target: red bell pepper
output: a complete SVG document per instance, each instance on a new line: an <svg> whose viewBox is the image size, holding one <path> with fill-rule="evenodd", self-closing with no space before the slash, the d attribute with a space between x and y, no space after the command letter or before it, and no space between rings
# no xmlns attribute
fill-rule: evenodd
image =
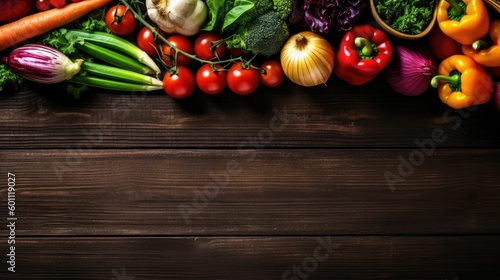
<svg viewBox="0 0 500 280"><path fill-rule="evenodd" d="M366 83L374 78L388 66L392 58L393 52L393 46L384 32L370 25L357 25L344 35L337 54L334 70L337 77L353 85L361 85Z"/></svg>

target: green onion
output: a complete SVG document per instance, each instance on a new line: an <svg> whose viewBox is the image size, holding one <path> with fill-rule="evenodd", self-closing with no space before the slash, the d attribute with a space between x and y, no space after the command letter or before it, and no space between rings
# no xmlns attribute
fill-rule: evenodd
<svg viewBox="0 0 500 280"><path fill-rule="evenodd" d="M154 70L155 73L158 74L162 71L149 55L131 42L125 39L110 33L94 31L95 32L89 32L81 30L69 30L67 34L66 33L66 38L70 41L81 39L85 41L94 43L107 48L116 50L124 53L130 56L138 61L143 64Z"/></svg>
<svg viewBox="0 0 500 280"><path fill-rule="evenodd" d="M140 84L149 85L163 86L163 82L156 78L150 76L127 70L111 66L99 64L91 62L84 62L81 67L81 69L97 76L100 76L104 78L109 78L111 79Z"/></svg>
<svg viewBox="0 0 500 280"><path fill-rule="evenodd" d="M75 47L82 51L83 51L97 58L115 66L143 74L154 74L153 70L130 57L111 50L105 48L94 44L89 42L83 42L81 43L76 43Z"/></svg>
<svg viewBox="0 0 500 280"><path fill-rule="evenodd" d="M70 82L100 88L109 90L124 91L151 91L162 90L164 86L154 85L149 85L137 84L119 81L108 80L103 78L87 76L83 76L77 75L79 76L74 76L66 82Z"/></svg>

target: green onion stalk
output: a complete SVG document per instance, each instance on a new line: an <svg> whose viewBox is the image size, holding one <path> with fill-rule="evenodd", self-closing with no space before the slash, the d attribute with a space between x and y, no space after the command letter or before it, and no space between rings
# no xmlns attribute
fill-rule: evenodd
<svg viewBox="0 0 500 280"><path fill-rule="evenodd" d="M162 72L156 64L144 51L132 43L120 37L113 34L103 32L79 30L69 30L64 36L68 43L83 52L110 65L97 64L90 61L84 61L81 67L82 73L67 80L68 82L110 90L131 91L153 91L163 89L163 83L157 77ZM156 77L152 77L153 73Z"/></svg>
<svg viewBox="0 0 500 280"><path fill-rule="evenodd" d="M85 45L89 42L99 45L109 50L110 49L116 50L128 55L136 61L150 68L155 74L159 74L161 71L151 57L131 42L121 37L117 36L104 32L95 31L93 32L89 32L81 30L69 30L67 34L65 35L68 41L83 40L85 43L81 45ZM105 53L103 50L99 53Z"/></svg>

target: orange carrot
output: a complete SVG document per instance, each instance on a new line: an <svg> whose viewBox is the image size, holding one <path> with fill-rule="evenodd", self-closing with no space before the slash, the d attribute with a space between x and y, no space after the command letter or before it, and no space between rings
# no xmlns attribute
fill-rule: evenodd
<svg viewBox="0 0 500 280"><path fill-rule="evenodd" d="M27 40L44 34L65 25L82 17L88 13L101 7L112 1L110 0L87 0L79 2L71 3L62 8L55 8L45 11L32 14L10 23L0 26L0 51L1 51Z"/></svg>

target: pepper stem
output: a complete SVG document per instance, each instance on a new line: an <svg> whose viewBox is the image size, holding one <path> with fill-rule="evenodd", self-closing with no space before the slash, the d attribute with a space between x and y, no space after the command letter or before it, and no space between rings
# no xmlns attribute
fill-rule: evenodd
<svg viewBox="0 0 500 280"><path fill-rule="evenodd" d="M464 11L463 11L462 7L460 7L456 0L444 0L449 3L451 7L451 11L450 11L452 15L458 17L463 14Z"/></svg>
<svg viewBox="0 0 500 280"><path fill-rule="evenodd" d="M450 84L450 86L454 87L458 87L460 85L461 81L461 75L459 74L453 74L448 76L444 75L437 75L432 78L430 83L432 87L437 88L438 86L439 81L444 81Z"/></svg>
<svg viewBox="0 0 500 280"><path fill-rule="evenodd" d="M361 54L364 56L368 57L372 56L373 52L372 44L370 41L363 37L358 37L356 38L355 39L355 45L359 48L361 49Z"/></svg>
<svg viewBox="0 0 500 280"><path fill-rule="evenodd" d="M477 51L489 48L491 45L491 43L485 40L476 40L476 41L472 43L472 48Z"/></svg>

